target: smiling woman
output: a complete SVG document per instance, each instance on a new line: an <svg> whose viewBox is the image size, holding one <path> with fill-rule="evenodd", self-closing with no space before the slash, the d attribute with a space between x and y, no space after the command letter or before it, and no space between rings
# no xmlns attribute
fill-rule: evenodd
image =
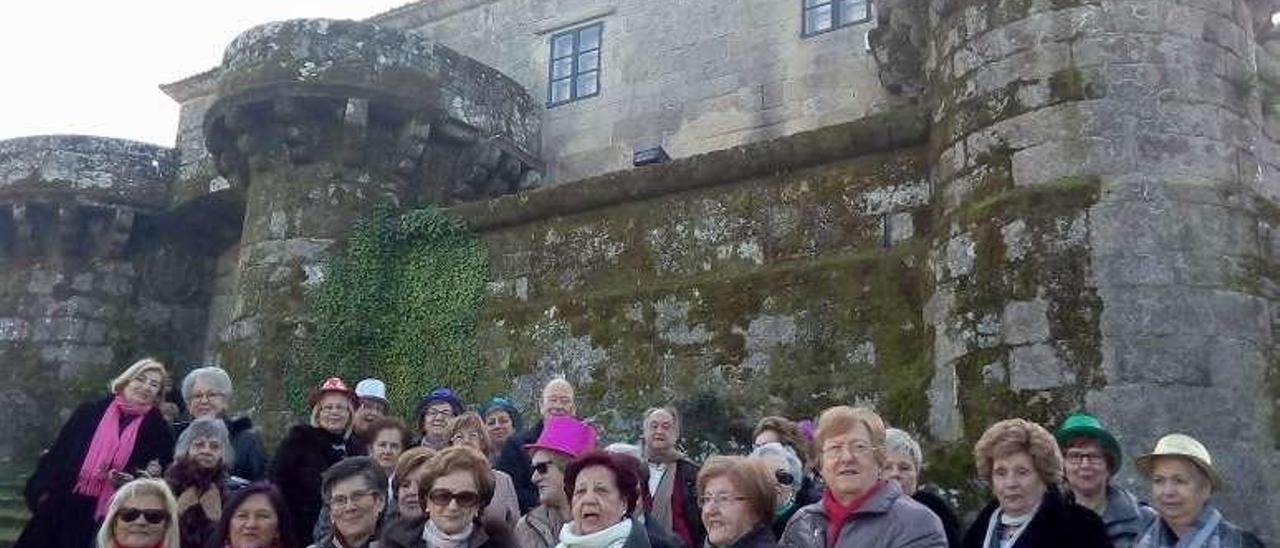
<svg viewBox="0 0 1280 548"><path fill-rule="evenodd" d="M108 504L117 484L145 472L158 475L172 458L173 440L169 426L155 405L167 375L164 365L152 359L143 359L134 363L110 383L111 397L83 404L77 408L48 449L42 455L23 492L32 516L15 546L49 548L67 547L82 548L90 544L100 519L106 514Z"/></svg>
<svg viewBox="0 0 1280 548"><path fill-rule="evenodd" d="M470 447L460 445L447 448L432 457L418 483L417 492L427 517L398 520L389 525L381 538L381 548L423 548L445 546L464 546L470 548L512 548L516 545L510 529L504 520L483 518L484 510L494 496L494 484L487 459L481 453Z"/></svg>
<svg viewBox="0 0 1280 548"><path fill-rule="evenodd" d="M175 517L177 505L173 495L163 481L152 479L137 479L126 484L112 497L102 525L98 532L96 542L97 548L153 548L159 546L180 546L178 528Z"/></svg>

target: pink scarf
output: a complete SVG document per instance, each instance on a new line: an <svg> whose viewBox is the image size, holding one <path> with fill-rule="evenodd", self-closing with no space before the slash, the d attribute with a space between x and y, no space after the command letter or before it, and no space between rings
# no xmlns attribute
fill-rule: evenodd
<svg viewBox="0 0 1280 548"><path fill-rule="evenodd" d="M151 405L141 405L128 402L119 394L109 404L97 427L79 473L73 492L98 499L94 517L101 520L105 515L110 500L115 491L111 476L111 471L123 471L133 451L138 433L143 420L142 416L151 409ZM138 417L130 422L123 432L120 431L121 416Z"/></svg>

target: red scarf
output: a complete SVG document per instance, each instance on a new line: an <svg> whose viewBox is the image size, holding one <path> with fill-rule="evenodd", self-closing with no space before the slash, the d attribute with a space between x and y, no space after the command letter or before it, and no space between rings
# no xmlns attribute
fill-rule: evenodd
<svg viewBox="0 0 1280 548"><path fill-rule="evenodd" d="M142 416L153 407L149 404L138 405L127 401L118 393L109 404L98 424L79 473L73 492L96 498L95 519L101 520L105 515L110 500L116 489L111 479L111 471L123 471L133 451L140 426L143 421ZM120 425L122 417L135 417L121 432Z"/></svg>
<svg viewBox="0 0 1280 548"><path fill-rule="evenodd" d="M835 547L844 522L879 490L884 484L884 480L878 480L872 487L846 505L840 504L834 497L829 487L824 490L821 501L822 506L828 518L828 524L826 538L826 546Z"/></svg>

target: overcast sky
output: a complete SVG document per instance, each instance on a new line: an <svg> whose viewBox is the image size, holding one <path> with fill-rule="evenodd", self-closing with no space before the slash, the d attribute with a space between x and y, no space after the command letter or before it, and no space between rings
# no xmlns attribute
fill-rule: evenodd
<svg viewBox="0 0 1280 548"><path fill-rule="evenodd" d="M244 29L269 21L302 17L320 17L361 19L412 2L405 0L0 0L0 139L39 134L85 134L124 138L172 146L176 130L178 106L157 87L216 66L226 45Z"/></svg>

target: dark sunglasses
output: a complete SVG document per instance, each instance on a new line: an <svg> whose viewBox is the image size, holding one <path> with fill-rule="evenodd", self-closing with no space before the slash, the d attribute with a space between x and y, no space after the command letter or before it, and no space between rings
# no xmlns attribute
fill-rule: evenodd
<svg viewBox="0 0 1280 548"><path fill-rule="evenodd" d="M119 511L117 515L120 520L125 523L130 523L134 522L140 517L144 518L147 523L152 524L159 524L167 521L169 518L167 511L160 509L146 509L144 510L132 508L124 508Z"/></svg>
<svg viewBox="0 0 1280 548"><path fill-rule="evenodd" d="M555 466L551 461L547 461L545 462L541 462L537 464L532 466L532 470L540 475L544 475L548 474L551 469Z"/></svg>
<svg viewBox="0 0 1280 548"><path fill-rule="evenodd" d="M790 486L794 484L795 480L794 476L788 472L784 470L777 470L775 473L775 478L777 482L781 485L786 486Z"/></svg>
<svg viewBox="0 0 1280 548"><path fill-rule="evenodd" d="M469 491L454 492L446 489L434 489L428 492L427 497L430 502L439 506L445 506L449 505L451 501L455 501L459 507L468 508L479 505L480 497L478 493Z"/></svg>

